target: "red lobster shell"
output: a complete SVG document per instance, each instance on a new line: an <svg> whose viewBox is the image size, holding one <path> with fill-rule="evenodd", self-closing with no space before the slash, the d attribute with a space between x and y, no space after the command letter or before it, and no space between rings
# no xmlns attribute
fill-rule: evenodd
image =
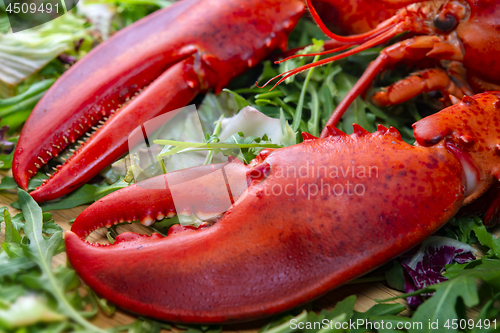
<svg viewBox="0 0 500 333"><path fill-rule="evenodd" d="M83 240L94 229L124 221L139 220L148 223L176 212L172 192L191 197L193 205L184 210L202 216L206 208L199 204L222 197L227 185L215 182L216 177L204 167L157 177L113 193L92 205L79 216L66 236L66 249L69 260L80 276L98 293L128 310L141 314L175 322L208 323L243 321L284 311L309 301L346 282L372 270L413 247L444 225L462 206L480 196L499 178L500 96L498 92L477 95L414 124L417 146L405 144L396 129L380 127L376 133L369 133L355 124L353 135L348 135L330 126L328 138L318 139L306 134L304 143L281 149L266 149L247 166L237 163L227 166L229 182L238 175L248 178L250 185L242 194L234 194L234 204L212 226L198 229L177 227L165 237L155 234L147 236L130 233L119 235L113 245L97 245ZM168 184L165 190L146 189L153 183Z"/></svg>
<svg viewBox="0 0 500 333"><path fill-rule="evenodd" d="M96 48L64 74L49 90L36 106L23 128L15 153L13 163L13 176L21 188L27 190L29 180L44 165L72 143L78 142L82 145L52 176L46 183L31 193L32 197L39 202L55 199L76 189L88 181L128 151L127 136L139 125L163 113L185 106L200 92L212 88L219 92L233 78L257 64L273 50L279 47L285 49L288 35L304 12L305 7L302 0L290 0L285 2L276 0L232 0L223 2L216 0L184 0L153 14L124 29Z"/></svg>

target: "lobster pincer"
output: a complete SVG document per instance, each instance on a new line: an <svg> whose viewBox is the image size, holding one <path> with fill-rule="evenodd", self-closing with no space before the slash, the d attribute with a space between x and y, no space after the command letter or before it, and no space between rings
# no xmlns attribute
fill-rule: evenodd
<svg viewBox="0 0 500 333"><path fill-rule="evenodd" d="M280 1L276 0L232 0L228 1L208 0L182 0L163 10L159 11L124 29L96 48L64 74L51 88L36 106L23 128L13 161L13 176L21 188L28 189L28 180L49 161L63 152L71 143L76 145L65 163L56 167L55 172L46 183L31 193L34 199L40 202L54 199L70 192L87 182L104 168L126 153L128 134L139 125L160 114L185 106L200 92L210 89L221 90L231 79L257 64L273 50L279 47L285 48L288 34L305 11L303 0Z"/></svg>
<svg viewBox="0 0 500 333"><path fill-rule="evenodd" d="M234 164L228 173L228 183L236 176L247 180L248 188L234 194L234 202L222 215L210 218L208 228L178 228L165 237L155 234L148 236L131 233L120 234L112 245L100 245L87 242L84 238L98 228L137 219L148 224L155 219L186 213L202 216L211 205L178 211L171 194L175 192L191 197L193 203L207 202L209 193L217 198L224 190L210 191L218 185L205 179L206 174L197 175L198 168L153 178L113 193L90 206L78 217L65 237L68 258L79 275L98 293L124 308L140 314L174 322L209 323L244 321L281 312L309 301L346 282L372 270L413 247L444 225L461 207L482 195L500 175L497 133L499 129L500 92L477 95L414 124L417 145L412 146L405 143L396 129L381 126L373 134L354 124L354 134L348 135L333 127L329 127L329 137L319 139L304 133L304 143L284 148L263 150L249 165ZM168 185L162 190L147 190L155 183ZM194 177L182 177L185 171Z"/></svg>

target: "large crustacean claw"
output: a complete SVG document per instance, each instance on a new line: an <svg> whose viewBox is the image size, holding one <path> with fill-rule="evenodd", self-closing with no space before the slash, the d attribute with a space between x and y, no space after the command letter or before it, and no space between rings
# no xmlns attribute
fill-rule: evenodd
<svg viewBox="0 0 500 333"><path fill-rule="evenodd" d="M243 321L280 312L311 300L344 283L373 269L413 247L445 224L469 198L474 198L483 191L483 182L491 183L500 161L494 149L498 139L480 131L485 122L498 129L498 107L500 99L495 94L482 94L447 109L437 115L416 124L417 141L424 146L411 146L402 141L397 129L380 127L376 133L368 133L356 124L352 136L330 127L330 136L320 140L306 134L304 143L285 148L265 150L247 166L236 163L227 178L230 184L233 177L244 175L250 184L243 194L236 193L233 205L209 227L177 229L165 237L156 234L146 236L130 233L120 235L112 246L88 243L84 238L95 229L118 222L136 219L149 221L176 213L170 194L176 190L200 203L208 196L217 198L224 190L210 191L217 185L201 176L185 182L167 181L169 188L157 193L146 189L139 183L102 199L91 206L79 216L66 236L66 249L69 260L81 277L97 292L124 308L137 313L175 322L208 323ZM451 128L451 119L469 112L474 113L466 127ZM487 157L494 161L493 169L479 166ZM160 176L147 181L164 183L167 176ZM180 181L183 170L169 176ZM211 205L205 205L193 213L198 214Z"/></svg>
<svg viewBox="0 0 500 333"><path fill-rule="evenodd" d="M139 125L160 114L185 106L201 91L211 88L219 91L233 78L258 63L273 50L278 47L285 48L288 35L306 8L302 0L279 1L275 0L230 0L222 2L218 0L184 0L153 14L121 31L95 49L64 74L45 95L38 104L23 128L13 161L13 174L16 181L23 189L27 189L29 179L52 158L60 154L73 142L81 145L44 185L30 194L39 202L57 198L72 191L89 180L121 156L127 152L127 135Z"/></svg>
<svg viewBox="0 0 500 333"><path fill-rule="evenodd" d="M97 227L139 217L146 210L153 218L157 214L146 191L118 191L96 203L79 216L66 236L66 251L72 265L83 279L101 295L134 312L171 321L206 323L246 320L279 312L303 303L378 266L421 241L434 232L457 211L462 202L465 190L460 163L447 150L434 150L410 146L403 142L395 130L383 130L374 134L344 135L309 141L299 145L264 153L270 155L259 157L258 165L265 163L270 166L270 173L264 180L252 182L242 200L238 201L215 225L199 230L190 230L163 237L156 235L150 237L127 233L119 236L114 244L105 246L88 243L82 238ZM173 210L173 203L162 207L160 214ZM115 218L111 221L102 216L105 209ZM372 145L385 154L370 154ZM435 201L435 192L442 192L443 200ZM184 185L186 194L194 191ZM115 204L115 197L120 197L120 204ZM430 178L428 172L436 173ZM122 213L127 206L130 211Z"/></svg>

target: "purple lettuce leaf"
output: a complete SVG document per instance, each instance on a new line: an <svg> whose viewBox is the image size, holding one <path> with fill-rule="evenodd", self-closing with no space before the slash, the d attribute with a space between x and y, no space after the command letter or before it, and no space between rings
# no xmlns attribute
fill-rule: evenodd
<svg viewBox="0 0 500 333"><path fill-rule="evenodd" d="M454 261L458 263L464 263L475 259L475 250L470 246L459 241L444 237L431 236L422 243L419 248L416 248L404 256L401 264L404 268L405 288L405 293L410 293L447 280L442 274L445 268L445 265L450 264ZM411 296L406 299L411 309L415 309L424 301L424 297L433 295L431 294L422 294L415 296Z"/></svg>
<svg viewBox="0 0 500 333"><path fill-rule="evenodd" d="M8 124L4 126L0 127L0 154L10 154L14 148L15 147L15 143L11 142L4 138L9 128Z"/></svg>
<svg viewBox="0 0 500 333"><path fill-rule="evenodd" d="M72 56L65 53L61 53L57 58L62 62L65 64L71 65L74 64L77 60L77 58L73 56Z"/></svg>

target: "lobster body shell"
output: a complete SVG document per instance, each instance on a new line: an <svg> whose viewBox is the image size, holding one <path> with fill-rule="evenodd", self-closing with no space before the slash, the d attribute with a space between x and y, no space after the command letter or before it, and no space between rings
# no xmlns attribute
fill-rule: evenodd
<svg viewBox="0 0 500 333"><path fill-rule="evenodd" d="M396 9L387 8L385 4L377 0L334 0L317 0L312 2L313 5L320 14L323 20L332 31L339 34L357 34L366 32L375 28L378 24L396 14Z"/></svg>
<svg viewBox="0 0 500 333"><path fill-rule="evenodd" d="M120 235L112 245L97 245L86 242L83 238L98 227L136 218L144 219L166 214L172 207L167 190L144 190L139 183L99 200L80 215L66 236L66 249L69 260L80 276L98 293L130 311L174 322L207 323L244 321L281 312L311 300L344 283L377 267L417 244L441 227L460 207L465 196L464 175L459 161L447 149L416 147L404 143L396 130L381 128L372 135L358 128L352 136L338 133L325 139L313 139L291 147L264 151L247 167L246 173L251 175L253 170L266 170L264 180L253 179L250 185L223 217L210 227L196 230L187 230L163 237L156 234L145 236L128 233ZM186 194L193 195L193 202L201 200L189 185L181 184ZM163 175L147 181L165 182ZM217 185L199 179L208 188ZM150 202L163 202L163 205L151 205ZM434 200L438 193L442 200ZM115 221L108 218L112 213Z"/></svg>
<svg viewBox="0 0 500 333"><path fill-rule="evenodd" d="M477 92L481 92L487 90L498 90L500 86L500 77L496 74L500 72L500 62L497 56L500 52L500 2L497 0L471 0L471 13L469 18L457 26L457 34L461 41L464 49L464 54L463 65L467 69L468 81L473 89Z"/></svg>

